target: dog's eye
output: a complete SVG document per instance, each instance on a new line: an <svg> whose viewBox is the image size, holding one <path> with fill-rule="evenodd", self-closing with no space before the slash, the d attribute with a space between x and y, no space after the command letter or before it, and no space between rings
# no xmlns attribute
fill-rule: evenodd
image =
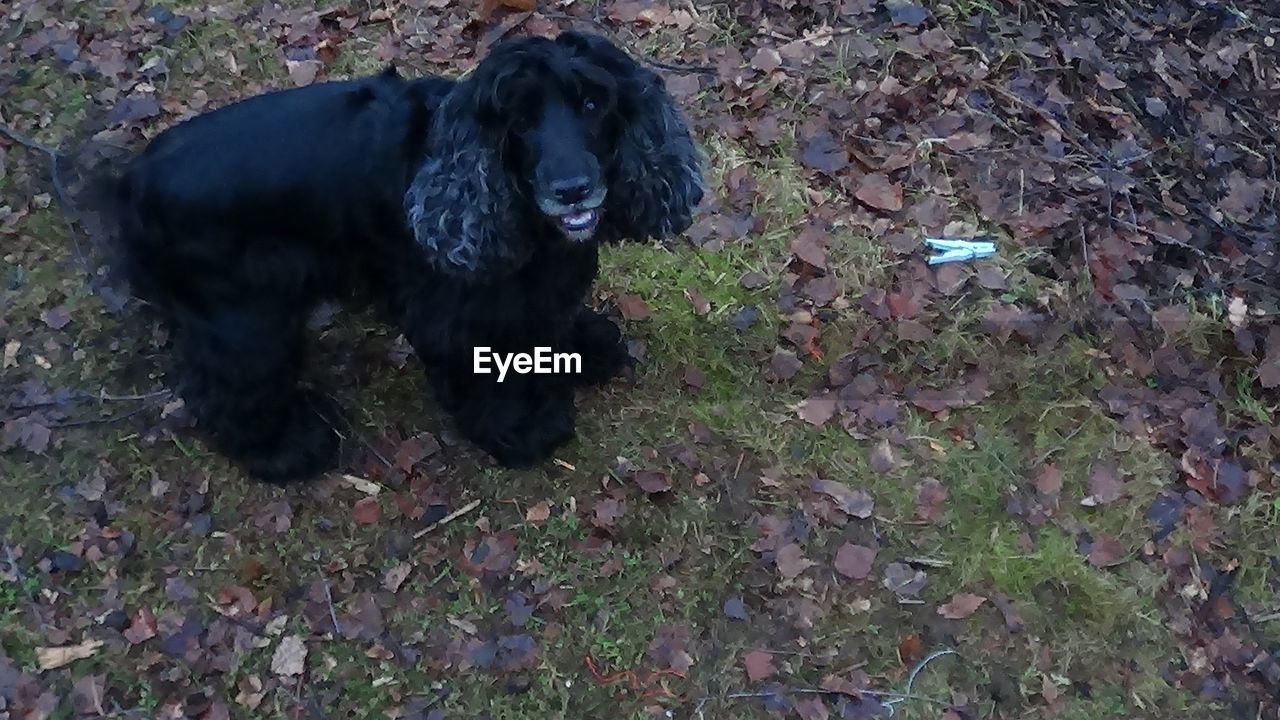
<svg viewBox="0 0 1280 720"><path fill-rule="evenodd" d="M596 109L596 104L592 99L588 99L584 101L583 106L584 110L588 112L594 112Z"/></svg>

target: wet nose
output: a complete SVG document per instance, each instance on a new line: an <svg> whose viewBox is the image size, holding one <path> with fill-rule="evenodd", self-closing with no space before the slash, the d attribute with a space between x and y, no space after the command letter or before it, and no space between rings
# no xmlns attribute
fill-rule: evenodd
<svg viewBox="0 0 1280 720"><path fill-rule="evenodd" d="M584 201L589 196L591 188L591 182L585 175L571 178L552 181L550 187L557 201L567 205L572 205Z"/></svg>

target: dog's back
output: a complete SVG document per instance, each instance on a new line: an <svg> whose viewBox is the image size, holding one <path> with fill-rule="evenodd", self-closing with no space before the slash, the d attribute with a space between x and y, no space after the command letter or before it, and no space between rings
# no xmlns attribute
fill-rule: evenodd
<svg viewBox="0 0 1280 720"><path fill-rule="evenodd" d="M315 283L309 260L319 253L349 253L348 238L405 232L401 200L413 166L421 154L431 109L452 83L437 77L406 81L390 71L354 81L324 83L261 95L191 119L163 132L126 169L113 192L122 268L137 294L154 303L209 301L227 292L241 292L257 278L277 284L291 275L298 284ZM262 267L264 257L276 257L294 272L280 274L280 268ZM254 256L256 267L241 266L240 258ZM201 278L202 287L192 287L192 278Z"/></svg>

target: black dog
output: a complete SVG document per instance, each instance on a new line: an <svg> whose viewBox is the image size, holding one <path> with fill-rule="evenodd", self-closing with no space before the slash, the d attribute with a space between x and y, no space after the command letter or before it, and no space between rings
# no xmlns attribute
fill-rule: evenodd
<svg viewBox="0 0 1280 720"><path fill-rule="evenodd" d="M180 393L216 446L262 480L281 482L311 476L335 464L337 444L322 395L299 386L308 312L329 295L372 298L404 333L426 366L438 397L465 435L508 467L537 464L574 433L574 386L605 382L631 361L615 324L583 304L597 270L597 245L602 241L667 237L685 230L703 193L698 152L662 81L603 38L567 32L554 40L527 37L500 45L462 82L435 77L406 81L390 70L375 77L266 94L187 121L161 134L122 174L112 199L125 272L137 295L158 307L173 327ZM474 348L500 353L533 352L537 346L581 355L579 375L475 374Z"/></svg>

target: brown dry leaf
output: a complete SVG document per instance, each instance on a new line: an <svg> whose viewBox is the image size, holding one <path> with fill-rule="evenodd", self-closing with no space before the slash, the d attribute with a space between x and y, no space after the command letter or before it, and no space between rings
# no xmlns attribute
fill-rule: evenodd
<svg viewBox="0 0 1280 720"><path fill-rule="evenodd" d="M400 563L385 572L382 584L385 589L392 593L396 593L412 571L412 566L407 563Z"/></svg>
<svg viewBox="0 0 1280 720"><path fill-rule="evenodd" d="M961 619L969 617L983 604L987 601L986 597L974 594L955 593L948 602L938 608L937 613L946 619Z"/></svg>
<svg viewBox="0 0 1280 720"><path fill-rule="evenodd" d="M833 565L837 572L846 577L857 580L862 580L869 576L877 553L877 549L845 542L837 552Z"/></svg>
<svg viewBox="0 0 1280 720"><path fill-rule="evenodd" d="M791 543L778 550L775 561L779 571L783 578L789 580L796 578L806 570L816 564L804 556L803 550L797 543Z"/></svg>
<svg viewBox="0 0 1280 720"><path fill-rule="evenodd" d="M796 375L803 365L795 353L788 349L777 347L770 360L770 370L773 376L780 380L788 380Z"/></svg>
<svg viewBox="0 0 1280 720"><path fill-rule="evenodd" d="M645 302L639 295L633 294L624 294L618 297L618 305L624 319L631 320L640 320L652 317L652 312Z"/></svg>
<svg viewBox="0 0 1280 720"><path fill-rule="evenodd" d="M124 637L130 644L138 644L157 636L157 621L153 613L148 608L140 608L134 617L130 626L122 632Z"/></svg>
<svg viewBox="0 0 1280 720"><path fill-rule="evenodd" d="M1123 495L1124 483L1117 466L1113 463L1099 462L1091 467L1088 483L1090 495L1081 501L1081 504L1090 507L1112 503L1119 499Z"/></svg>
<svg viewBox="0 0 1280 720"><path fill-rule="evenodd" d="M696 315L702 316L710 312L711 308L710 301L697 290L691 288L684 291L685 296L690 302Z"/></svg>
<svg viewBox="0 0 1280 720"><path fill-rule="evenodd" d="M1061 472L1055 464L1050 463L1043 466L1037 475L1035 481L1038 492L1045 495L1056 495L1061 491L1062 485L1062 477Z"/></svg>
<svg viewBox="0 0 1280 720"><path fill-rule="evenodd" d="M501 7L505 7L514 10L527 12L535 10L537 6L537 0L481 0L480 6L477 12L478 18L482 21L486 22L492 18L494 12Z"/></svg>
<svg viewBox="0 0 1280 720"><path fill-rule="evenodd" d="M882 210L893 211L901 210L903 206L903 189L901 185L891 182L886 174L880 173L871 173L862 177L855 195L860 200L868 205Z"/></svg>
<svg viewBox="0 0 1280 720"><path fill-rule="evenodd" d="M365 497L356 502L352 509L353 516L357 523L365 525L370 525L378 523L382 516L382 508L377 498L371 497Z"/></svg>
<svg viewBox="0 0 1280 720"><path fill-rule="evenodd" d="M818 479L811 483L812 490L829 496L836 502L841 511L848 515L862 519L871 517L874 507L874 501L868 493L862 490L855 490L841 482Z"/></svg>
<svg viewBox="0 0 1280 720"><path fill-rule="evenodd" d="M526 514L526 522L534 524L540 524L547 521L550 515L550 507L547 501L543 500L529 508Z"/></svg>
<svg viewBox="0 0 1280 720"><path fill-rule="evenodd" d="M90 715L105 716L106 712L103 705L105 690L105 675L85 675L75 681L72 687L71 700L76 712L80 715Z"/></svg>
<svg viewBox="0 0 1280 720"><path fill-rule="evenodd" d="M778 51L772 48L760 48L753 56L751 62L752 67L765 73L769 73L781 66L781 57Z"/></svg>
<svg viewBox="0 0 1280 720"><path fill-rule="evenodd" d="M802 720L828 720L831 715L823 700L819 697L810 697L808 698L799 699L794 702L794 708L798 717Z"/></svg>
<svg viewBox="0 0 1280 720"><path fill-rule="evenodd" d="M832 418L836 409L837 396L831 392L809 398L798 404L795 409L799 417L815 427L821 427Z"/></svg>
<svg viewBox="0 0 1280 720"><path fill-rule="evenodd" d="M772 654L760 649L756 649L746 654L742 660L749 680L753 682L758 682L771 676L777 672L772 660Z"/></svg>
<svg viewBox="0 0 1280 720"><path fill-rule="evenodd" d="M935 479L927 479L918 484L917 491L915 511L918 517L929 522L938 523L942 521L945 512L943 504L948 495L946 488Z"/></svg>
<svg viewBox="0 0 1280 720"><path fill-rule="evenodd" d="M307 648L303 640L297 636L291 635L283 638L273 654L271 662L271 669L274 674L285 676L294 676L301 675L305 669L305 661L307 654Z"/></svg>
<svg viewBox="0 0 1280 720"><path fill-rule="evenodd" d="M1119 90L1127 87L1127 84L1122 80L1118 78L1115 74L1108 71L1098 72L1097 79L1099 86L1107 90Z"/></svg>
<svg viewBox="0 0 1280 720"><path fill-rule="evenodd" d="M826 269L826 234L818 223L808 223L797 237L791 241L790 250L797 258L814 267L820 269Z"/></svg>
<svg viewBox="0 0 1280 720"><path fill-rule="evenodd" d="M89 640L75 645L36 648L38 668L42 671L46 671L64 666L76 660L91 657L104 643L98 640Z"/></svg>
<svg viewBox="0 0 1280 720"><path fill-rule="evenodd" d="M635 474L634 479L637 485L647 493L654 494L666 492L670 490L672 486L669 476L666 473L658 471L640 471Z"/></svg>
<svg viewBox="0 0 1280 720"><path fill-rule="evenodd" d="M286 64L289 76L295 86L300 87L309 85L314 83L322 67L322 63L318 60L304 60L300 61L286 60Z"/></svg>
<svg viewBox="0 0 1280 720"><path fill-rule="evenodd" d="M1094 540L1093 545L1088 557L1088 562L1095 567L1101 568L1121 564L1127 554L1125 549L1118 540L1109 534L1102 533Z"/></svg>
<svg viewBox="0 0 1280 720"><path fill-rule="evenodd" d="M898 464L898 460L891 445L887 439L883 439L874 447L870 455L869 461L873 469L881 473L889 472L895 468Z"/></svg>

